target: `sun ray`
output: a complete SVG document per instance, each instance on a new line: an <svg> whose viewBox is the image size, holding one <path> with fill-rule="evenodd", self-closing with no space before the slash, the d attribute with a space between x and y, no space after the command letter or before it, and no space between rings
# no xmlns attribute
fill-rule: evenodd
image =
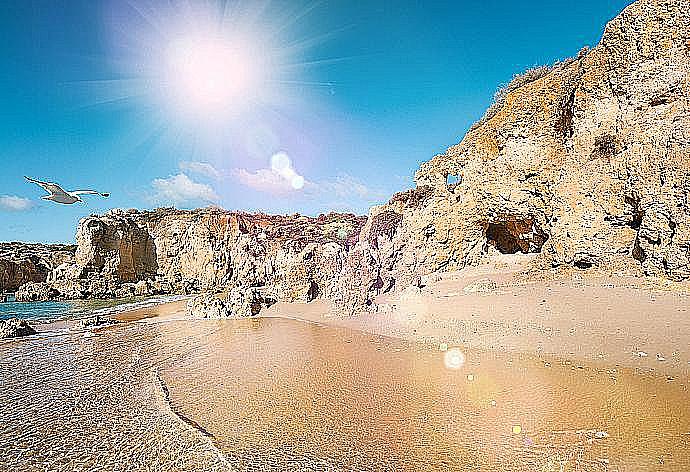
<svg viewBox="0 0 690 472"><path fill-rule="evenodd" d="M313 37L300 39L292 43L289 43L283 46L285 51L291 53L298 53L323 43L327 40L336 36L350 29L355 25L346 25L341 27L321 34Z"/></svg>
<svg viewBox="0 0 690 472"><path fill-rule="evenodd" d="M311 3L300 9L295 13L289 17L286 17L279 25L274 28L272 33L276 36L283 31L289 27L297 23L301 19L305 17L319 6L323 4L325 0L318 0Z"/></svg>

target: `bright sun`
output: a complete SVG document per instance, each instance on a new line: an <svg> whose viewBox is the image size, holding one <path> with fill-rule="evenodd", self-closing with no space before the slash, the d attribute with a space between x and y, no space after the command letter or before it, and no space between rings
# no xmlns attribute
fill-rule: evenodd
<svg viewBox="0 0 690 472"><path fill-rule="evenodd" d="M255 99L262 86L263 79L258 62L250 53L248 45L241 41L217 36L193 35L177 39L171 43L167 51L166 61L169 93L171 99L186 111L196 115L215 115L239 110Z"/></svg>

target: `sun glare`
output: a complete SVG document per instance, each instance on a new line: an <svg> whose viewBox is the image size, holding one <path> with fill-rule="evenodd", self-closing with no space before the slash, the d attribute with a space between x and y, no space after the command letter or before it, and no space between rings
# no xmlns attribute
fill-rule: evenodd
<svg viewBox="0 0 690 472"><path fill-rule="evenodd" d="M262 78L258 64L258 60L252 57L249 45L223 37L198 35L176 39L168 48L165 63L167 69L169 99L187 112L203 116L236 112L256 99L262 87Z"/></svg>
<svg viewBox="0 0 690 472"><path fill-rule="evenodd" d="M289 27L302 15L298 10L290 14L276 7L268 9L248 0L235 2L231 6L222 1L192 2L172 0L164 3L151 1L137 2L136 8L115 10L126 17L117 16L112 23L116 30L113 36L114 58L123 75L122 88L140 86L139 90L125 90L117 99L128 93L160 110L162 116L187 129L191 126L209 129L252 121L258 115L265 116L273 110L280 110L295 103L295 97L304 91L299 87L312 86L312 82L302 80L304 54L311 41L300 41Z"/></svg>
<svg viewBox="0 0 690 472"><path fill-rule="evenodd" d="M332 89L333 83L313 79L321 74L315 71L341 58L316 58L312 50L331 35L305 36L302 28L315 6L288 2L241 0L205 0L192 2L188 0L142 0L135 2L111 2L106 15L111 48L110 58L118 78L89 81L89 88L95 92L93 104L130 102L136 105L131 139L134 147L149 145L173 151L169 154L194 155L221 168L245 167L252 168L272 157L271 178L287 189L297 191L310 187L310 182L295 169L305 169L318 137L303 138L303 127L310 123L313 112L323 110L323 91ZM298 160L299 167L291 165L293 157Z"/></svg>

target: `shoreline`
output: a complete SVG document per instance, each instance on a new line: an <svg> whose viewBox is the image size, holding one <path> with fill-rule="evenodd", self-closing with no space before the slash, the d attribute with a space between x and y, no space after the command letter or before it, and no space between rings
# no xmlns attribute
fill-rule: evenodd
<svg viewBox="0 0 690 472"><path fill-rule="evenodd" d="M663 457L673 465L686 464L688 376L681 374L670 380L660 371L611 364L608 359L587 360L541 352L486 348L468 343L441 343L437 341L458 335L457 327L418 330L420 314L409 311L414 302L434 303L432 291L477 278L471 271L458 279L458 274L445 274L413 296L405 289L387 301L399 307L385 312L386 299L381 298L379 313L361 313L351 317L335 316L333 307L323 299L307 303L280 303L252 318L203 319L187 317L185 299L127 310L112 316L121 322L71 332L58 343L64 348L52 351L78 355L80 370L103 362L119 373L110 379L107 368L95 370L106 383L127 374L156 401L149 413L204 446L204 454L224 464L284 464L283 471L296 460L307 464L316 451L337 465L349 459L350 441L336 439L354 437L370 462L382 443L390 453L380 463L389 465L398 460L415 461L421 468L430 457L447 466L447 460L458 460L457 471L465 465L459 444L470 444L487 463L503 464L515 460L526 468L549 457L562 457L588 464L598 461L652 471L650 458ZM287 439L287 444L307 444L304 455L274 448L274 443ZM454 451L445 459L444 452L428 455L424 445L433 440L443 446L437 451ZM480 300L500 307L501 296L513 296L511 292L496 297L482 293ZM36 359L33 344L17 343L16 347ZM462 361L458 364L449 363L448 355L461 351ZM399 436L390 437L389 419L399 426ZM332 436L333 426L346 428L347 434ZM255 428L243 429L247 418L251 418ZM507 277L496 290L508 291ZM445 291L442 298L462 306ZM487 443L504 454L493 456ZM634 458L628 452L633 444L637 449ZM541 282L529 282L528 287L540 287ZM470 292L467 301L481 295ZM598 288L602 281L587 281Z"/></svg>
<svg viewBox="0 0 690 472"><path fill-rule="evenodd" d="M622 369L666 377L670 381L690 378L690 347L685 340L690 339L690 317L686 317L689 295L685 287L656 288L649 279L605 277L563 277L547 280L526 280L517 278L514 270L497 270L489 266L482 266L461 272L440 274L421 289L411 287L378 299L378 312L362 312L349 316L340 314L328 300L320 299L310 302L279 302L264 310L256 318L283 318L330 327L341 327L435 347L446 346L484 353L492 352L530 356L544 362L573 364L573 368ZM141 321L151 323L173 321L198 322L219 321L189 317L184 299L120 312L112 317L119 322ZM578 306L570 305L573 299L590 300Z"/></svg>
<svg viewBox="0 0 690 472"><path fill-rule="evenodd" d="M181 300L169 301L149 306L135 308L119 312L111 316L112 319L121 322L132 322L152 319L156 318L160 321L169 320L172 318L177 318L184 314L186 320L186 309L187 299Z"/></svg>
<svg viewBox="0 0 690 472"><path fill-rule="evenodd" d="M459 271L431 275L421 289L413 286L377 298L377 311L343 315L327 300L319 299L309 302L279 302L261 312L257 318L283 318L331 327L340 327L436 347L449 346L477 352L527 355L546 362L569 363L575 367L629 369L640 373L666 376L669 380L690 379L690 318L687 314L690 297L690 284L662 283L650 278L603 276L574 273L545 279L524 277L524 270L530 261L529 257L508 258L498 256L488 263ZM122 323L135 322L158 323L170 321L199 322L208 320L190 317L186 307L188 297L181 299L144 301L145 305L100 315L114 321L111 325L83 327L86 330L99 330ZM58 332L72 332L80 320L61 320L35 324L39 335Z"/></svg>

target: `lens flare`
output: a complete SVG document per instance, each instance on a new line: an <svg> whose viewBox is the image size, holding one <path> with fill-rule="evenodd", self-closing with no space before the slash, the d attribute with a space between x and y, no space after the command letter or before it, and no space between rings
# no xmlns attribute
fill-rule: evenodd
<svg viewBox="0 0 690 472"><path fill-rule="evenodd" d="M297 173L293 167L291 158L284 152L280 152L273 155L270 162L272 172L281 178L294 190L299 190L303 188L305 184L305 180L303 176Z"/></svg>
<svg viewBox="0 0 690 472"><path fill-rule="evenodd" d="M444 355L444 363L447 369L456 370L462 368L465 363L465 356L463 352L458 348L451 348L446 351Z"/></svg>

